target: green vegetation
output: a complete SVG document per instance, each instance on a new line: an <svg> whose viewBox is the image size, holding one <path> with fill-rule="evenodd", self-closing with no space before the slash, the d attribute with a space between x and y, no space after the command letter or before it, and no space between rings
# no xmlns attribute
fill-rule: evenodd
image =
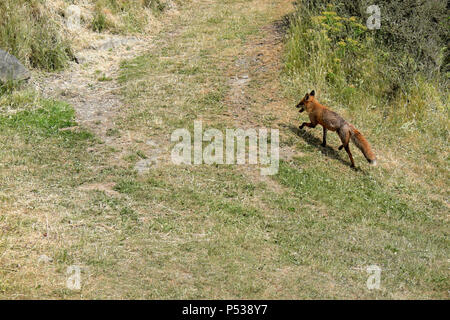
<svg viewBox="0 0 450 320"><path fill-rule="evenodd" d="M94 17L92 23L92 27L93 31L100 32L101 32L108 27L109 27L109 24L107 23L107 19L105 15L102 11L102 7L99 5L97 5L95 9Z"/></svg>
<svg viewBox="0 0 450 320"><path fill-rule="evenodd" d="M447 47L448 29L448 17L447 2L443 0L418 2L414 0L396 1L382 0L375 3L380 7L381 21L381 28L372 33L378 46L383 47L383 53L389 57L384 66L388 66L398 73L398 78L390 78L395 92L395 86L401 87L405 80L410 81L420 72L430 78L437 77L441 73L445 77L445 70L449 71L449 60L450 54ZM355 1L347 0L341 1L305 0L302 5L308 8L309 4L314 3L314 10L306 10L312 12L326 9L327 4L334 4L334 9L339 16L356 16L366 21L369 15L366 11L369 6L373 4L370 0Z"/></svg>
<svg viewBox="0 0 450 320"><path fill-rule="evenodd" d="M25 90L7 93L0 97L0 127L4 135L12 133L23 135L27 140L40 139L50 137L60 138L69 143L68 136L70 139L83 140L93 136L85 131L75 132L60 130L62 129L76 126L74 109L67 104L62 102L40 98L32 91Z"/></svg>
<svg viewBox="0 0 450 320"><path fill-rule="evenodd" d="M448 76L445 72L446 57L442 53L446 44L441 28L446 18L442 14L445 9L444 1L429 2L413 7L409 1L401 2L380 1L382 25L380 30L368 30L364 24L367 18L366 9L370 2L306 0L299 3L295 14L291 17L285 51L283 82L288 96L298 101L309 90L316 89L318 100L338 112L364 132L382 163L380 169L364 170L357 174L343 173L321 158L326 154L334 161L341 157L333 148L325 148L318 157L316 147L320 142L320 130L308 130L298 133L307 142L300 148L307 153L291 162L282 164L278 178L283 185L293 189L298 199L326 209L327 215L339 220L335 227L345 232L357 230L353 235L358 241L355 248L346 241L340 245L360 253L352 258L343 251L333 259L347 261L361 258L362 251L373 250L369 259L381 260L385 268L392 263L388 255L409 251L406 255L400 257L403 275L397 274L396 278L414 282L424 290L441 290L449 280L440 266L445 258L445 215L448 205L445 200L448 196L448 173L449 105ZM413 254L404 244L402 249L392 243L398 243L401 234L414 247L422 247L426 243L435 249L433 256L442 262L427 267L419 259L412 263ZM374 239L372 244L360 245L370 238ZM404 26L401 33L395 28L395 24ZM310 224L321 224L315 219ZM333 239L339 242L340 235ZM331 234L327 231L324 238Z"/></svg>

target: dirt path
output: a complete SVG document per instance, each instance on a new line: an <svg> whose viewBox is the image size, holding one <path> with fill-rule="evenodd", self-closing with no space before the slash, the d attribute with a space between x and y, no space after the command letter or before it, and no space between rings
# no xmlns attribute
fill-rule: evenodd
<svg viewBox="0 0 450 320"><path fill-rule="evenodd" d="M296 123L295 111L289 107L289 102L285 98L280 82L284 41L288 21L292 8L289 2L279 4L278 10L280 10L279 17L276 21L263 27L259 35L249 40L244 49L244 55L240 57L229 71L231 75L230 84L231 89L225 100L229 106L229 116L237 126L245 127L258 127L265 126L279 129L282 137L286 138L286 127ZM280 155L282 159L289 160L294 154L299 152L285 145L280 147Z"/></svg>
<svg viewBox="0 0 450 320"><path fill-rule="evenodd" d="M38 199L41 219L27 232L33 235L33 253L19 259L20 249L7 259L27 266L7 275L12 283L19 283L18 294L27 296L120 298L243 297L248 283L257 283L260 275L253 272L252 263L263 258L268 266L264 276L271 283L257 284L259 295L270 297L280 288L272 283L280 280L285 272L276 261L279 248L266 244L258 222L244 233L254 248L241 248L240 229L259 210L277 223L276 205L267 206L264 199L269 191L261 182L258 168L248 169L244 166L220 167L202 166L178 167L167 161L170 154L168 139L173 130L192 124L192 115L230 128L267 127L275 124L285 106L278 83L282 37L273 21L280 21L292 8L290 1L239 2L230 5L217 1L194 1L175 19L166 18L168 23L162 32L148 38L105 37L77 55L84 58L68 70L55 75L39 76L35 83L43 95L68 102L76 109L79 126L90 130L102 143L92 143L79 159L72 154L75 170L71 171L65 166L73 160L58 156L53 160L61 165L59 170L52 173L56 185L49 200ZM66 269L73 264L81 265L84 271L82 293L65 290ZM127 71L133 76L121 85L116 79L121 71L118 65L122 59L127 60ZM242 264L245 275L221 269L228 264ZM160 151L160 165L146 171L156 149ZM229 246L225 254L205 254L219 245ZM35 262L43 255L48 257L44 273ZM223 275L228 275L230 287L220 285ZM36 290L26 281L37 281L43 286ZM275 183L268 178L263 181L271 191ZM220 222L222 214L229 216L232 222ZM243 24L234 30L230 27L236 22ZM227 87L222 97L215 94ZM145 174L137 175L140 164ZM187 255L184 246L193 248ZM116 134L108 134L108 130L116 130ZM144 74L135 80L135 74ZM16 237L12 243L20 243Z"/></svg>
<svg viewBox="0 0 450 320"><path fill-rule="evenodd" d="M79 124L91 130L102 139L111 140L105 133L114 126L114 120L122 104L120 91L123 87L117 81L119 74L119 65L121 61L131 59L152 50L153 35L127 36L103 34L94 38L87 47L76 52L78 63L72 62L69 68L61 72L52 74L35 73L33 84L45 97L55 98L68 102L75 108ZM282 97L279 81L279 74L281 67L282 43L287 15L292 9L290 1L282 1L275 6L273 15L279 15L279 20L264 27L262 35L249 40L245 47L245 51L228 70L229 82L231 89L227 96L226 101L229 106L228 116L237 119L239 123L245 126L252 125L260 125L258 117L264 114L286 114L282 106L285 102ZM248 85L252 81L263 84L258 91L250 90ZM170 21L170 11L165 20L164 24ZM264 95L259 94L264 91Z"/></svg>
<svg viewBox="0 0 450 320"><path fill-rule="evenodd" d="M54 98L68 102L75 108L78 122L81 126L86 127L102 139L108 140L107 131L113 127L116 114L121 105L120 86L117 81L120 62L125 59L130 59L149 49L151 45L151 37L136 37L112 35L106 34L100 39L93 41L88 48L75 52L79 63L72 62L68 69L56 74L50 74L38 75L35 84L45 97Z"/></svg>
<svg viewBox="0 0 450 320"><path fill-rule="evenodd" d="M176 7L170 7L162 16L158 22L152 22L155 26L153 33L149 32L135 36L104 33L99 34L83 29L77 39L77 43L88 43L74 52L78 62L71 62L69 68L57 73L34 73L32 84L45 98L51 98L66 102L73 106L76 112L77 127L69 128L64 130L78 130L83 128L93 133L102 143L94 148L90 148L88 152L103 152L105 147L114 148L120 151L118 155L110 160L110 164L121 164L121 159L132 147L132 137L128 134L122 135L110 134L117 131L116 122L120 114L126 113L122 92L124 85L119 82L120 70L120 63L132 59L152 50L154 37L160 32L164 25L170 25L171 19L175 19L179 13ZM113 182L98 183L82 186L80 190L95 190L113 193ZM156 157L149 159L144 159L135 166L137 172L146 172L151 165L155 163ZM169 38L174 35L168 33ZM150 149L154 146L150 142Z"/></svg>

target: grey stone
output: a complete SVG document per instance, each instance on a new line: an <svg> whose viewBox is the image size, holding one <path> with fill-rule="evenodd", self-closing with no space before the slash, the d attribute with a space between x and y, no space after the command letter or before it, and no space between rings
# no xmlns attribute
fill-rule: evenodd
<svg viewBox="0 0 450 320"><path fill-rule="evenodd" d="M137 162L135 166L135 170L141 175L147 173L150 169L152 166L156 165L158 161L156 157L151 157L153 158L143 159Z"/></svg>
<svg viewBox="0 0 450 320"><path fill-rule="evenodd" d="M240 77L235 79L234 82L235 85L242 86L248 83L250 80L248 75L244 75Z"/></svg>
<svg viewBox="0 0 450 320"><path fill-rule="evenodd" d="M41 255L38 259L38 263L51 263L53 260L53 258L49 257L46 255Z"/></svg>
<svg viewBox="0 0 450 320"><path fill-rule="evenodd" d="M122 46L131 45L135 43L138 39L134 37L130 37L126 38L110 39L98 45L93 47L93 49L107 50L114 49L118 48Z"/></svg>
<svg viewBox="0 0 450 320"><path fill-rule="evenodd" d="M17 58L10 54L0 49L0 81L5 82L9 80L25 80L30 78L30 73L20 62Z"/></svg>
<svg viewBox="0 0 450 320"><path fill-rule="evenodd" d="M158 145L156 142L150 139L145 142L145 143L150 146L153 147L157 147Z"/></svg>
<svg viewBox="0 0 450 320"><path fill-rule="evenodd" d="M88 62L88 58L80 54L77 54L75 57L75 61L79 64L86 64L84 63Z"/></svg>

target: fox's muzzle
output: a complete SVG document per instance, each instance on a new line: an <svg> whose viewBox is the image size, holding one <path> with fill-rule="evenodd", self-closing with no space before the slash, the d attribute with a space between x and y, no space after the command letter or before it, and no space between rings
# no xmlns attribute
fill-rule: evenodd
<svg viewBox="0 0 450 320"><path fill-rule="evenodd" d="M301 113L305 110L302 103L301 102L295 106L297 107L295 108L300 108L299 113Z"/></svg>

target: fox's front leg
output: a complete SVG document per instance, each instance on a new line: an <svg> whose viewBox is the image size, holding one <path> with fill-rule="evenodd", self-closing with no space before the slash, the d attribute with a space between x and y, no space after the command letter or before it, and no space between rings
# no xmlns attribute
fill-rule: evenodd
<svg viewBox="0 0 450 320"><path fill-rule="evenodd" d="M326 145L327 130L324 126L323 129L323 143L321 144L324 148Z"/></svg>
<svg viewBox="0 0 450 320"><path fill-rule="evenodd" d="M317 123L310 122L312 123L303 122L302 125L299 126L299 129L303 129L304 125L305 126L312 128L315 128L317 125Z"/></svg>
<svg viewBox="0 0 450 320"><path fill-rule="evenodd" d="M309 114L310 122L311 123L303 122L299 128L299 129L303 129L304 126L306 126L310 128L315 128L317 126L318 122L314 114Z"/></svg>

